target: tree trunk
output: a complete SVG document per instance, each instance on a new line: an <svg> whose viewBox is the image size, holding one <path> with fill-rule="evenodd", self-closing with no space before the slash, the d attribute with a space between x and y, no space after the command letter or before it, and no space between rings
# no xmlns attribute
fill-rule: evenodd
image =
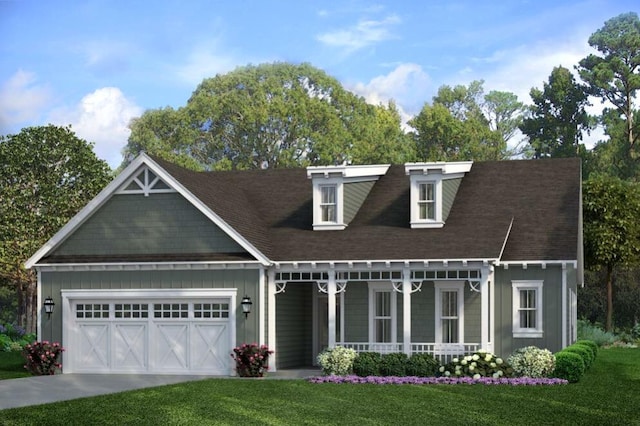
<svg viewBox="0 0 640 426"><path fill-rule="evenodd" d="M611 265L607 265L606 277L607 295L607 305L606 320L606 324L605 328L607 332L611 332L613 329L613 320L612 322L613 314L613 268Z"/></svg>

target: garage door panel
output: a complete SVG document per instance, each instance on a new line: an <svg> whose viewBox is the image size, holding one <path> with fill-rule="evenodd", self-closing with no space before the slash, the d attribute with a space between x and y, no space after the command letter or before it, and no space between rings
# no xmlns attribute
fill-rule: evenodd
<svg viewBox="0 0 640 426"><path fill-rule="evenodd" d="M228 323L194 323L192 327L191 349L192 369L202 371L208 370L223 371L229 367L229 355L226 349L230 347L228 327Z"/></svg>
<svg viewBox="0 0 640 426"><path fill-rule="evenodd" d="M109 324L79 324L78 329L78 349L75 354L75 359L78 364L79 369L90 371L101 371L108 370L110 366L109 359L109 349L110 335Z"/></svg>
<svg viewBox="0 0 640 426"><path fill-rule="evenodd" d="M161 323L157 323L154 344L153 352L156 356L154 366L155 370L188 370L188 359L187 354L189 331L189 325L177 323L171 324Z"/></svg>
<svg viewBox="0 0 640 426"><path fill-rule="evenodd" d="M148 341L148 328L147 323L138 324L124 323L115 323L113 326L113 367L115 370L146 371L148 367L147 343Z"/></svg>

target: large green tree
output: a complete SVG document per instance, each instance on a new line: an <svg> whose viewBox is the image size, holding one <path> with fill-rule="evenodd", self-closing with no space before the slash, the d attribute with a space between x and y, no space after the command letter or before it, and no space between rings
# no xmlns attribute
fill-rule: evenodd
<svg viewBox="0 0 640 426"><path fill-rule="evenodd" d="M364 99L344 89L336 79L308 64L273 63L241 67L229 73L205 79L195 90L185 106L175 110L170 108L148 111L131 125L132 132L125 150L125 163L142 150L196 169L229 169L269 168L331 164L349 162L357 164L370 160L372 140L385 145L375 160L382 162L400 161L403 155L396 152L406 150L396 109L367 104Z"/></svg>
<svg viewBox="0 0 640 426"><path fill-rule="evenodd" d="M111 173L107 163L97 158L90 143L77 137L70 127L49 126L29 127L14 135L0 136L0 281L7 283L15 289L18 299L18 322L31 332L35 326L36 273L24 269L23 264L31 256L56 232L110 181Z"/></svg>
<svg viewBox="0 0 640 426"><path fill-rule="evenodd" d="M635 12L629 12L607 20L603 27L591 35L588 43L597 50L600 54L591 54L580 61L577 67L581 78L587 83L588 93L601 99L603 103L608 102L613 105L620 117L624 119L624 145L629 153L627 157L637 162L638 154L637 146L640 124L635 117L635 110L639 109L635 104L638 91L640 87L640 20Z"/></svg>
<svg viewBox="0 0 640 426"><path fill-rule="evenodd" d="M587 266L593 269L602 268L605 272L605 285L607 294L606 329L611 332L613 326L613 276L617 268L637 264L640 254L640 223L637 219L640 215L640 192L636 184L612 176L594 174L583 184L583 209L584 223L585 255Z"/></svg>
<svg viewBox="0 0 640 426"><path fill-rule="evenodd" d="M583 87L576 82L570 70L561 66L554 68L549 77L548 82L544 82L543 89L531 88L530 95L534 103L530 108L529 113L520 126L521 131L527 136L535 158L550 157L577 157L585 148L581 143L584 132L591 128L591 120L585 109L589 104L588 95Z"/></svg>
<svg viewBox="0 0 640 426"><path fill-rule="evenodd" d="M517 122L518 108L517 97L506 92L492 92L485 97L481 81L472 81L469 86L459 85L454 87L442 86L433 98L433 105L425 104L419 114L412 118L408 124L416 130L412 134L416 148L417 159L421 161L500 160L508 158L507 141L513 134L512 123Z"/></svg>

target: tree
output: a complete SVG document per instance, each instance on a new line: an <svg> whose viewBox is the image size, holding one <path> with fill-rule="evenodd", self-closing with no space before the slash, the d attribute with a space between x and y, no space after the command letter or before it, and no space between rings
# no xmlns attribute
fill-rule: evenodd
<svg viewBox="0 0 640 426"><path fill-rule="evenodd" d="M637 263L640 252L640 223L636 220L640 214L640 192L636 184L605 175L592 175L583 185L583 204L585 255L587 265L591 268L604 268L607 293L606 327L607 331L611 331L613 326L613 278L615 270L620 267Z"/></svg>
<svg viewBox="0 0 640 426"><path fill-rule="evenodd" d="M584 131L589 131L591 124L591 120L585 109L589 105L588 96L583 87L578 84L569 70L561 66L554 68L547 82L543 83L543 89L531 88L530 95L534 103L530 110L528 116L524 119L520 127L521 131L528 137L529 143L533 149L535 158L548 157L572 157L579 156L584 147L581 142Z"/></svg>
<svg viewBox="0 0 640 426"><path fill-rule="evenodd" d="M70 127L49 126L26 128L16 135L0 136L0 278L14 287L18 297L18 320L29 332L34 330L35 323L36 273L24 269L23 264L31 256L57 231L107 184L111 178L110 169L106 163L95 156L91 144L75 136Z"/></svg>
<svg viewBox="0 0 640 426"><path fill-rule="evenodd" d="M488 119L491 130L496 131L501 135L503 141L507 142L514 137L523 119L524 104L518 100L518 96L510 92L496 91L490 91L484 98L484 109L486 118Z"/></svg>
<svg viewBox="0 0 640 426"><path fill-rule="evenodd" d="M589 44L600 52L600 56L592 54L581 60L577 69L581 77L587 84L588 93L601 99L603 103L609 101L621 116L625 117L625 128L624 133L626 149L630 152L630 158L637 159L637 154L635 150L639 132L639 125L635 119L634 112L637 107L633 104L640 85L640 20L635 12L629 12L607 20L604 26L589 37Z"/></svg>
<svg viewBox="0 0 640 426"><path fill-rule="evenodd" d="M125 164L142 150L197 169L246 168L268 168L332 164L348 162L355 163L365 159L361 154L372 139L380 141L380 136L370 134L372 129L378 129L379 134L392 135L391 151L388 142L379 161L391 162L399 156L394 150L401 145L395 142L400 129L399 120L383 118L385 107L366 104L364 99L344 89L338 81L308 64L275 63L241 67L229 73L206 79L198 86L185 106L176 110L170 109L148 111L131 125L132 132L125 153ZM396 111L388 111L392 118Z"/></svg>

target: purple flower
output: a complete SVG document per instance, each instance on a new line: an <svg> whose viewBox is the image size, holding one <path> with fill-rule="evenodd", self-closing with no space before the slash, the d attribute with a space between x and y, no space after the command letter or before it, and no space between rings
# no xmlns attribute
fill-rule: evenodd
<svg viewBox="0 0 640 426"><path fill-rule="evenodd" d="M545 385L563 385L568 383L568 380L553 378L501 378L483 377L475 379L470 377L419 377L411 376L403 377L389 376L385 377L379 376L373 376L361 377L353 375L343 376L329 375L331 376L321 376L311 377L307 379L310 383L363 384L363 383L374 384L393 384L397 385L408 384L422 385L455 384L462 384L471 385L475 384L490 385L534 386Z"/></svg>

